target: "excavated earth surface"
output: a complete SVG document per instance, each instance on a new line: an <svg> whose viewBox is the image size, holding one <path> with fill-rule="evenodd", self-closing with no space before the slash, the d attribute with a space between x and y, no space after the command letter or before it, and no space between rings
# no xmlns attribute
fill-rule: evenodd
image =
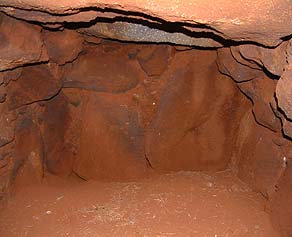
<svg viewBox="0 0 292 237"><path fill-rule="evenodd" d="M292 61L291 18L292 4L290 0L256 1L246 0L190 1L94 0L21 0L1 0L0 6L0 236L242 236L292 236Z"/></svg>
<svg viewBox="0 0 292 237"><path fill-rule="evenodd" d="M158 176L136 182L116 183L103 183L95 182L83 183L72 180L66 181L50 176L45 179L43 184L18 188L13 198L11 198L5 210L0 213L0 236L30 236L35 237L48 236L119 236L123 237L140 236L159 236L163 237L176 236L197 236L208 237L225 236L273 237L281 236L275 231L265 210L266 202L262 196L253 192L247 186L232 175L229 171L217 173L181 172Z"/></svg>

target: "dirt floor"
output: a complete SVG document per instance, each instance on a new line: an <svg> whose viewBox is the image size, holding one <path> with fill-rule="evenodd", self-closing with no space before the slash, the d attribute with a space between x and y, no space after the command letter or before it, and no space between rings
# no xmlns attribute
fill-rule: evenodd
<svg viewBox="0 0 292 237"><path fill-rule="evenodd" d="M0 236L34 236L38 237L57 236L123 236L127 237L136 236L166 236L183 236L216 237L225 236L270 237L279 236L273 228L265 210L265 200L261 195L253 193L248 187L236 178L229 171L217 173L183 172L161 175L157 175L145 180L135 182L121 183L82 182L74 180L65 180L51 176L46 177L42 185L26 186L16 190L15 195L9 200L8 204L0 213Z"/></svg>

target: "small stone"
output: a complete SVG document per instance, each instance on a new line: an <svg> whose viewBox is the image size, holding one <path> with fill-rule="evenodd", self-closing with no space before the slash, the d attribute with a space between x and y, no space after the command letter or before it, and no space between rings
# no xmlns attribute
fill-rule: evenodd
<svg viewBox="0 0 292 237"><path fill-rule="evenodd" d="M213 183L209 182L208 181L207 186L211 188L212 186L213 188Z"/></svg>
<svg viewBox="0 0 292 237"><path fill-rule="evenodd" d="M0 103L4 103L6 100L7 95L5 92L4 94L0 94Z"/></svg>
<svg viewBox="0 0 292 237"><path fill-rule="evenodd" d="M64 198L63 194L62 196L59 196L56 200L58 201Z"/></svg>

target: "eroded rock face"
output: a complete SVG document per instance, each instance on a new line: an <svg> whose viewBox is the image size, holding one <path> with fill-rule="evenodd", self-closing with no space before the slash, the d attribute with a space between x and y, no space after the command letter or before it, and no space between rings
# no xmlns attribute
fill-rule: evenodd
<svg viewBox="0 0 292 237"><path fill-rule="evenodd" d="M98 92L121 93L125 92L137 86L139 79L143 77L142 73L139 66L135 60L129 60L129 54L131 53L124 49L105 44L100 47L90 47L85 50L78 60L71 65L67 66L63 81L63 87L68 88L81 88Z"/></svg>
<svg viewBox="0 0 292 237"><path fill-rule="evenodd" d="M249 104L232 82L217 71L215 61L217 52L189 51L177 53L168 46L159 46L119 45L115 43L105 42L97 46L84 49L84 53L65 70L63 84L66 89L62 89L67 98L58 97L60 102L64 106L59 111L57 105L50 102L47 106L50 112L44 116L44 125L47 121L49 126L44 135L49 139L52 131L52 146L48 147L48 152L56 152L48 156L47 164L51 172L58 173L65 169L68 176L73 162L73 172L84 179L111 179L134 178L144 176L146 172L152 169L157 170L220 170L226 168L233 145L225 146L235 138L238 125L235 121L239 121ZM70 82L68 78L76 78L80 83ZM56 114L63 114L62 118L54 119ZM107 83L108 87L101 87L102 83ZM74 141L70 146L66 141ZM66 145L58 141L59 137ZM74 146L74 152L68 148ZM108 88L106 91L97 88ZM69 120L63 120L68 115ZM121 63L116 59L123 59ZM74 77L75 73L79 75Z"/></svg>
<svg viewBox="0 0 292 237"><path fill-rule="evenodd" d="M160 0L161 9L148 2L139 5L139 1L105 4L88 1L59 2L26 0L0 3L0 11L19 18L36 21L45 28L11 18L3 14L0 17L0 130L0 199L14 181L25 184L22 180L36 180L40 183L46 171L64 177L75 175L85 180L131 180L147 176L150 172L161 172L177 170L193 170L218 171L229 167L237 171L239 176L255 190L263 194L270 202L274 218L282 214L286 207L277 203L284 201L288 202L291 193L289 179L290 175L292 126L291 85L291 43L282 38L291 34L288 22L290 4L278 1L271 3L246 1L243 5L255 8L245 8L239 3L232 3L230 8L218 8L217 2L213 4L181 1L165 16L165 12L172 4ZM107 25L105 37L122 40L145 39L144 30L139 21L159 27L157 42L165 42L165 37L178 37L178 44L187 35L197 47L213 47L212 50L200 50L182 46L130 44L97 38L103 29L98 28L102 16ZM290 208L279 228L289 233ZM116 17L122 18L124 32L114 23ZM118 38L125 33L128 39ZM180 21L175 24L163 20ZM226 47L213 50L221 45ZM125 9L133 11L126 14Z"/></svg>
<svg viewBox="0 0 292 237"><path fill-rule="evenodd" d="M57 31L55 32L44 31L44 43L47 49L48 55L49 59L50 57L50 62L56 63L62 65L66 64L65 63L74 61L75 60L82 49L82 46L84 39L82 36L75 31L71 30L65 30L61 31Z"/></svg>
<svg viewBox="0 0 292 237"><path fill-rule="evenodd" d="M10 109L13 109L39 101L51 99L53 97L61 90L61 83L60 79L55 77L49 65L42 64L38 66L29 66L23 69L21 75L16 82L14 81L10 83L7 87L7 103Z"/></svg>
<svg viewBox="0 0 292 237"><path fill-rule="evenodd" d="M287 117L290 119L292 118L292 114L291 110L292 108L292 104L290 100L291 96L292 83L291 82L292 71L287 68L285 72L282 75L277 85L277 93L278 103L281 108Z"/></svg>
<svg viewBox="0 0 292 237"><path fill-rule="evenodd" d="M79 146L74 164L74 172L79 176L87 180L94 179L114 179L116 180L131 179L139 177L144 177L147 167L147 162L144 157L143 142L143 130L139 125L137 112L128 108L128 101L125 101L125 96L104 95L96 95L92 92L84 95L87 101L81 119L81 123L82 129L80 137Z"/></svg>
<svg viewBox="0 0 292 237"><path fill-rule="evenodd" d="M264 74L262 70L257 70L257 68L254 68L249 65L244 64L237 59L232 53L231 48L223 48L218 50L218 61L217 61L220 72L231 77L231 78L237 82L242 82L249 81L258 77Z"/></svg>
<svg viewBox="0 0 292 237"><path fill-rule="evenodd" d="M288 44L282 44L274 50L261 48L251 45L219 49L217 53L217 62L220 72L232 78L238 86L217 71L215 61L217 52L183 51L179 52L174 47L163 45L156 46L130 45L98 40L91 40L92 36L85 36L72 30L52 31L45 30L42 34L43 40L40 45L45 46L50 62L3 72L1 85L5 106L10 110L24 110L25 106L36 103L41 103L45 110L39 117L42 122L41 128L44 139L45 161L49 171L58 174L70 175L72 171L87 179L103 176L96 175L101 169L93 169L90 175L85 174L86 167L98 166L87 162L86 157L90 150L82 140L88 140L81 128L93 126L96 119L97 132L89 128L89 142L100 141L108 130L103 128L113 127L118 130L108 137L108 142L100 142L100 147L92 151L97 155L99 150L110 145L109 140L117 141L115 146L117 150L116 154L109 155L106 148L101 157L114 157L106 163L107 168L117 161L120 153L125 153L125 160L140 157L139 165L162 170L178 170L182 169L199 170L216 170L226 168L233 150L233 143L237 135L237 129L243 115L249 106L238 89L252 101L254 118L257 123L277 133L282 129L279 117L283 120L283 129L289 134L289 123L277 114L277 106L274 95L277 82L269 78L263 71L263 66L272 73L282 77L277 87L279 89L286 77L280 73L283 66L282 52ZM12 125L10 130L3 134L3 145L12 142L14 138L14 129ZM75 90L76 95L68 94L65 90ZM268 55L274 60L268 61L264 58ZM15 20L2 16L4 20ZM77 95L83 95L77 100ZM121 125L120 118L125 123ZM82 89L87 91L84 95ZM76 156L79 161L75 163ZM108 114L111 109L113 114ZM133 146L132 141L137 141Z"/></svg>
<svg viewBox="0 0 292 237"><path fill-rule="evenodd" d="M156 47L146 46L137 52L137 59L140 65L143 70L149 77L162 75L163 73L167 68L170 64L175 50L170 46L164 45L160 47Z"/></svg>
<svg viewBox="0 0 292 237"><path fill-rule="evenodd" d="M0 71L3 71L25 65L44 61L48 61L47 53L43 44L41 36L41 27L36 26L13 19L0 14L0 40L1 44L0 49L1 58L0 59Z"/></svg>
<svg viewBox="0 0 292 237"><path fill-rule="evenodd" d="M10 144L0 148L0 195L0 199L2 203L7 197L7 193L8 195L9 190L13 184L15 161L13 154L13 148Z"/></svg>
<svg viewBox="0 0 292 237"><path fill-rule="evenodd" d="M25 118L21 123L17 125L16 129L15 148L14 156L15 160L14 175L18 176L19 182L23 183L36 182L41 182L44 175L44 151L44 145L43 140L40 129L30 118Z"/></svg>
<svg viewBox="0 0 292 237"><path fill-rule="evenodd" d="M49 172L60 175L67 176L72 172L73 158L74 153L72 151L72 147L68 139L66 139L66 133L70 125L69 126L71 119L70 115L67 101L63 93L61 93L49 102L44 105L45 109L41 117L44 145L45 159L45 163L47 168Z"/></svg>
<svg viewBox="0 0 292 237"><path fill-rule="evenodd" d="M236 82L239 89L252 101L253 105L253 113L256 121L261 125L270 129L275 132L280 131L282 127L280 120L275 112L276 108L273 111L273 104L276 103L274 96L276 88L277 81L273 80L266 75L254 61L245 61L241 56L240 52L240 48L234 48L219 49L218 52L217 64L220 72L232 78Z"/></svg>
<svg viewBox="0 0 292 237"><path fill-rule="evenodd" d="M189 35L179 32L168 32L160 29L158 24L156 29L154 25L150 26L143 24L138 24L130 22L113 22L111 23L99 22L89 28L82 29L81 32L99 37L117 39L122 41L135 42L149 42L156 43L154 42L167 43L171 43L181 45L195 46L204 47L212 47L216 48L222 46L222 44L213 39L209 38L203 38L198 33L198 37L193 37ZM182 27L181 31L185 30Z"/></svg>
<svg viewBox="0 0 292 237"><path fill-rule="evenodd" d="M15 120L15 116L14 113L12 113L4 109L1 111L0 126L0 147L4 146L7 144L8 144L13 141L14 137Z"/></svg>
<svg viewBox="0 0 292 237"><path fill-rule="evenodd" d="M75 22L78 16L79 22L92 22L97 16L111 18L114 16L123 16L131 20L142 19L148 22L153 22L160 24L166 21L171 22L189 23L186 28L193 32L210 32L211 35L207 34L205 38L212 38L218 41L218 37L225 39L231 39L237 41L252 41L269 46L275 46L281 42L283 38L291 34L291 27L288 22L291 22L291 5L289 1L276 0L268 2L264 0L256 1L251 0L234 2L233 0L215 1L203 1L196 0L188 1L170 2L165 0L157 2L153 0L143 1L145 0L120 0L116 2L105 0L97 2L94 0L77 0L71 1L63 0L55 1L47 0L43 1L35 0L24 0L20 2L16 0L3 0L0 5L0 10L9 15L28 20L37 20L45 25L62 27L65 22ZM95 13L92 9L96 9Z"/></svg>
<svg viewBox="0 0 292 237"><path fill-rule="evenodd" d="M259 47L255 45L242 45L238 47L238 50L241 56L245 59L256 63L264 67L271 73L278 76L281 76L284 70L284 68L286 64L286 54L287 42L283 42L283 43L274 49L272 50L267 48Z"/></svg>
<svg viewBox="0 0 292 237"><path fill-rule="evenodd" d="M157 113L149 128L149 132L146 133L146 142L145 151L153 167L164 170L218 170L226 168L229 160L233 145L233 141L236 136L239 123L243 114L249 105L245 103L244 99L232 82L217 71L215 62L216 56L216 52L198 52L195 54L191 52L177 54L171 65L171 69L168 74L169 79L163 91L160 101Z"/></svg>
<svg viewBox="0 0 292 237"><path fill-rule="evenodd" d="M280 183L277 186L277 195L273 198L272 202L272 206L271 213L273 222L277 224L280 229L282 230L283 236L288 236L291 234L292 230L291 224L292 212L291 208L288 207L287 204L291 203L292 199L291 191L292 185L292 172L290 162L287 166L287 168L284 173Z"/></svg>
<svg viewBox="0 0 292 237"><path fill-rule="evenodd" d="M282 176L285 171L286 162L284 158L286 156L283 152L281 147L290 142L282 140L283 144L279 144L278 142L280 138L278 134L271 133L271 132L263 127L257 125L251 113L247 113L241 123L239 130L239 135L237 138L237 152L235 152L238 165L239 177L250 185L254 189L262 193L266 197L270 199L276 194L277 185L282 177Z"/></svg>
<svg viewBox="0 0 292 237"><path fill-rule="evenodd" d="M287 45L285 55L286 63L276 88L276 95L278 102L278 106L280 107L281 111L281 118L283 125L283 131L285 135L291 138L292 138L292 103L291 99L292 91L292 85L291 81L292 71L292 60L291 43L291 39Z"/></svg>

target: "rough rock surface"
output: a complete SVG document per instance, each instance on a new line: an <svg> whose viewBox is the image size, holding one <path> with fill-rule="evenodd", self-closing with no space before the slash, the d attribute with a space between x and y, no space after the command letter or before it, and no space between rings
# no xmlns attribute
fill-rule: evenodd
<svg viewBox="0 0 292 237"><path fill-rule="evenodd" d="M64 30L62 31L53 32L45 31L44 34L44 42L51 62L54 62L62 65L68 62L72 62L73 60L77 58L78 55L82 49L82 45L84 40L82 36L75 31L71 30Z"/></svg>
<svg viewBox="0 0 292 237"><path fill-rule="evenodd" d="M1 147L13 141L14 137L15 120L15 116L14 113L12 113L2 108L0 108L1 117L0 118L0 147Z"/></svg>
<svg viewBox="0 0 292 237"><path fill-rule="evenodd" d="M92 78L101 78L100 75L106 73L114 78L129 71L126 66L129 62L133 65L142 65L135 70L145 71L150 75L156 75L152 80L142 73L134 73L139 83L135 88L115 95L115 91L110 90L106 93L96 94L96 90L89 81L84 80L87 85L86 92L78 92L78 88L84 89L84 85L74 84L70 94L66 88L65 92L73 106L82 107L75 113L71 113L72 120L81 119L78 126L82 128L77 145L76 159L74 163L74 172L84 179L135 177L143 175L143 167L151 166L154 170L158 169L163 170L215 170L225 168L233 145L224 146L235 138L238 125L236 123L249 105L239 91L228 78L216 72L216 52L196 52L190 51L178 53L174 55L169 47L162 46L150 47L141 46L130 47L126 45L116 47L113 53L107 50L107 56L103 55L104 50L115 46L115 44L106 43L98 46L99 54L110 57L124 58L123 63L118 63L113 60L110 66L104 69L97 67L86 67L86 73L92 75ZM125 48L132 57L123 57ZM207 91L213 96L208 99L204 95ZM112 66L118 74L110 74ZM83 60L82 56L73 63L79 64L79 60ZM215 125L217 130L214 134L214 129L207 130ZM150 57L154 59L151 63L146 60ZM198 141L195 147L190 143ZM233 110L234 105L238 107L237 111ZM201 92L200 100L197 92ZM226 123L221 124L223 118ZM232 102L228 97L233 97ZM213 145L213 149L207 149ZM92 61L97 60L94 56Z"/></svg>
<svg viewBox="0 0 292 237"><path fill-rule="evenodd" d="M232 149L233 140L236 136L239 123L242 115L248 106L249 106L232 82L217 71L215 62L216 56L216 52L198 52L194 55L191 51L177 54L173 60L167 75L170 78L163 91L158 108L157 114L152 122L146 135L146 143L145 148L146 154L154 168L165 170L218 170L226 168Z"/></svg>
<svg viewBox="0 0 292 237"><path fill-rule="evenodd" d="M101 16L101 13L93 10L91 10L84 12L79 12L75 14L63 15L53 15L48 13L44 11L28 11L24 9L8 7L3 7L2 10L8 15L10 15L16 18L21 19L28 21L39 22L44 22L44 26L50 28L54 29L56 28L60 28L61 25L69 22L72 23L89 22L93 20L97 17ZM113 14L114 17L118 14Z"/></svg>
<svg viewBox="0 0 292 237"><path fill-rule="evenodd" d="M44 162L44 152L43 141L39 127L38 127L31 119L27 118L23 120L18 124L16 130L15 145L15 149L14 156L15 160L14 175L18 177L19 180L18 183L25 184L25 182L31 182L41 183L44 173L43 160Z"/></svg>
<svg viewBox="0 0 292 237"><path fill-rule="evenodd" d="M292 122L287 120L288 119L282 118L283 127L283 131L285 135L291 138L292 138Z"/></svg>
<svg viewBox="0 0 292 237"><path fill-rule="evenodd" d="M49 172L56 174L63 175L69 175L72 171L73 159L74 155L70 141L66 137L66 132L68 128L71 119L68 110L68 104L64 95L61 92L57 97L53 98L50 102L45 104L45 111L41 117L42 123L42 131L44 143L45 160L46 166Z"/></svg>
<svg viewBox="0 0 292 237"><path fill-rule="evenodd" d="M239 177L250 185L254 189L262 193L267 198L271 199L276 192L276 187L285 170L285 159L284 161L285 154L283 154L281 147L273 142L273 140L278 139L279 135L271 133L266 129L257 125L251 113L247 113L245 117L242 121L239 130L239 135L237 139L237 147L235 153L238 160Z"/></svg>
<svg viewBox="0 0 292 237"><path fill-rule="evenodd" d="M142 178L153 172L180 170L202 170L209 171L220 170L230 167L238 172L239 177L268 199L274 220L283 215L283 222L278 225L286 234L292 231L289 225L291 209L279 203L290 201L291 191L290 178L292 118L291 93L291 44L288 37L291 33L291 2L282 0L269 1L237 1L225 0L213 2L205 1L159 1L159 7L151 1L127 0L116 2L87 0L83 1L71 1L3 0L0 4L0 11L17 18L12 18L0 13L0 195L1 200L12 182L31 179L41 181L44 170L62 176L73 176L88 180L93 179L116 180ZM218 51L205 49L204 51L183 46L130 44L105 40L96 37L103 29L96 29L102 22L107 24L105 37L127 40L118 36L126 34L128 40L146 40L146 32L155 32L157 42L164 42L165 38L178 36L177 40L192 39L195 45L202 47L226 46ZM116 24L111 22L123 22L123 26ZM144 25L151 26L145 30ZM139 39L132 38L138 35ZM216 56L218 69L215 63Z"/></svg>
<svg viewBox="0 0 292 237"><path fill-rule="evenodd" d="M137 54L137 59L144 72L149 76L160 76L166 70L169 65L174 54L174 50L173 47L165 45L161 45L163 46L154 47L148 46L143 47Z"/></svg>
<svg viewBox="0 0 292 237"><path fill-rule="evenodd" d="M264 67L271 73L278 76L281 76L284 70L284 68L286 64L286 54L287 42L283 42L283 43L274 49L265 48L254 45L239 45L238 49L242 57L249 61L253 61L258 64Z"/></svg>
<svg viewBox="0 0 292 237"><path fill-rule="evenodd" d="M292 84L291 80L292 74L292 70L287 69L283 74L279 81L277 85L277 89L276 91L277 95L278 103L280 107L288 118L291 119L292 119L292 101L289 99L292 98Z"/></svg>
<svg viewBox="0 0 292 237"><path fill-rule="evenodd" d="M217 62L218 68L220 72L232 78L236 82L239 89L252 101L253 105L253 113L255 118L257 122L263 126L268 128L276 132L282 129L281 122L274 110L273 111L272 105L275 99L274 96L276 88L276 81L270 78L261 70L249 61L241 61L244 59L240 55L240 48L233 47L229 48L218 49Z"/></svg>
<svg viewBox="0 0 292 237"><path fill-rule="evenodd" d="M9 190L13 184L13 177L15 161L13 154L13 149L14 151L12 144L9 144L3 147L0 147L0 203L1 207L3 205L3 201L7 199L8 194L10 190Z"/></svg>
<svg viewBox="0 0 292 237"><path fill-rule="evenodd" d="M2 14L0 14L0 53L1 54L0 61L0 72L8 69L12 69L26 64L30 64L48 60L47 54L45 49L43 43L41 36L41 28L30 24L19 21L9 17L7 17Z"/></svg>
<svg viewBox="0 0 292 237"><path fill-rule="evenodd" d="M53 97L60 91L61 87L61 82L59 78L56 78L50 68L50 65L42 65L25 67L22 72L21 76L17 80L10 83L7 87L7 103L10 109L13 109L39 101L51 99Z"/></svg>
<svg viewBox="0 0 292 237"><path fill-rule="evenodd" d="M264 73L260 70L255 69L240 63L236 60L232 53L231 48L222 48L217 51L218 53L218 58L217 62L220 72L231 77L231 78L237 82L240 82L249 81L262 75Z"/></svg>
<svg viewBox="0 0 292 237"><path fill-rule="evenodd" d="M139 78L143 77L143 75L138 64L135 60L128 60L131 54L124 48L120 47L120 48L105 44L98 47L91 47L87 48L77 61L70 65L66 66L67 73L65 73L63 81L63 87L68 88L81 88L98 92L123 93L137 86Z"/></svg>
<svg viewBox="0 0 292 237"><path fill-rule="evenodd" d="M160 28L162 26L158 25L150 26L142 24L137 24L129 22L119 22L107 23L99 22L89 28L82 29L81 32L99 37L114 39L131 42L150 42L171 43L181 45L193 46L204 47L212 47L216 48L222 46L222 44L213 39L203 37L203 35L199 34L188 35L180 32L167 32Z"/></svg>
<svg viewBox="0 0 292 237"><path fill-rule="evenodd" d="M72 171L84 179L113 179L130 178L142 176L151 167L156 170L221 170L227 166L237 132L238 124L244 112L250 105L231 80L217 72L215 61L217 52L189 51L176 52L168 46L132 46L108 42L104 42L96 46L86 46L82 54L71 64L66 65L64 71L63 92L52 100L46 103L43 119L44 140L46 153L46 163L50 172L62 175L69 175ZM102 84L107 85L106 91L95 89ZM68 78L74 78L77 82L70 82ZM123 78L116 80L121 74ZM135 72L132 76L129 72ZM134 80L135 86L131 86Z"/></svg>
<svg viewBox="0 0 292 237"><path fill-rule="evenodd" d="M287 164L287 168L280 182L278 183L277 188L277 195L273 198L271 206L272 221L277 224L282 231L283 235L283 236L287 236L291 235L292 231L291 218L292 220L292 209L288 206L292 201L292 196L291 192L292 184L292 174L291 161Z"/></svg>
<svg viewBox="0 0 292 237"><path fill-rule="evenodd" d="M0 86L3 86L0 88L6 87L10 82L10 81L14 80L14 81L18 79L20 76L22 72L22 68L21 67L13 70L8 70L0 73Z"/></svg>
<svg viewBox="0 0 292 237"><path fill-rule="evenodd" d="M290 40L287 45L286 51L285 53L286 59L286 63L284 69L284 71L281 76L277 84L276 91L276 95L278 103L279 108L280 107L282 115L281 117L283 125L283 131L285 135L291 138L292 138L292 99L291 101L292 95L292 85L291 81L292 73L292 46L291 48L292 43Z"/></svg>
<svg viewBox="0 0 292 237"><path fill-rule="evenodd" d="M64 16L69 15L70 17L75 14L84 13L88 10L88 14L92 17L92 7L102 12L105 8L104 16L117 12L133 18L145 18L150 21L161 20L172 22L181 22L190 23L190 27L194 29L197 27L203 32L207 30L223 38L241 41L254 41L266 45L275 46L281 42L282 38L291 34L291 26L286 22L291 22L292 17L290 13L292 7L289 1L279 0L269 1L261 0L256 2L251 0L239 1L234 2L233 0L207 1L194 0L190 1L178 1L171 4L167 0L159 1L159 7L156 1L152 0L121 0L117 2L106 0L102 1L90 0L83 1L79 0L72 1L64 0L53 1L49 0L40 1L36 0L24 0L20 2L16 0L3 0L0 4L1 10L13 15L19 15L14 9L33 10L39 12L56 13ZM28 19L31 11L26 11L23 18ZM43 21L48 23L48 16ZM85 21L82 16L81 21ZM55 19L55 16L50 17Z"/></svg>
<svg viewBox="0 0 292 237"><path fill-rule="evenodd" d="M275 81L272 80L264 75L251 81L238 84L238 86L243 93L252 101L253 105L253 113L257 122L262 125L270 129L275 132L281 130L281 123L279 119L273 110L271 105L274 100L274 96L276 85Z"/></svg>
<svg viewBox="0 0 292 237"><path fill-rule="evenodd" d="M81 131L79 148L76 155L76 159L74 163L74 172L79 176L87 180L92 179L98 180L107 179L121 180L126 179L133 179L139 177L144 177L147 166L147 162L144 157L143 144L143 132L138 123L138 114L128 109L126 103L123 103L124 99L120 96L98 95L91 93L86 98L87 102L80 119L82 120L82 131ZM125 106L120 106L122 102Z"/></svg>

